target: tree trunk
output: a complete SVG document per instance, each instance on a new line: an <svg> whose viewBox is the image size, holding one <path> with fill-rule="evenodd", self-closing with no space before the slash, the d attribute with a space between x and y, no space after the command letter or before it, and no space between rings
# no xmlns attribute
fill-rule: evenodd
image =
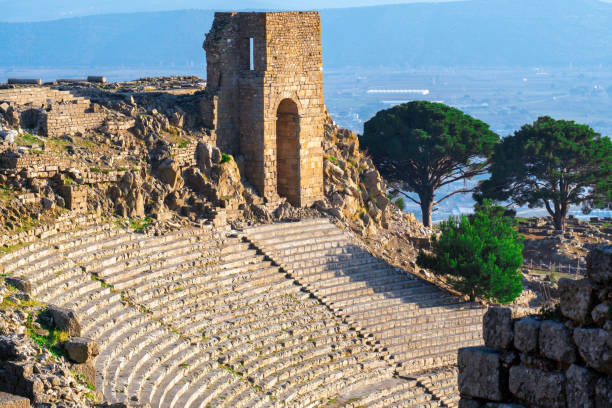
<svg viewBox="0 0 612 408"><path fill-rule="evenodd" d="M565 230L565 220L566 218L564 213L560 211L556 213L555 213L553 217L553 222L556 230L563 231Z"/></svg>
<svg viewBox="0 0 612 408"><path fill-rule="evenodd" d="M422 222L425 227L431 227L432 223L432 215L434 199L433 187L427 191L419 193L420 204L422 212Z"/></svg>

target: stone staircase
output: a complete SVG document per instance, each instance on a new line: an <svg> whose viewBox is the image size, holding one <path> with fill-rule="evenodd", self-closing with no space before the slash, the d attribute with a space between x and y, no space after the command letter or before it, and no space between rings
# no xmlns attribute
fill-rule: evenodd
<svg viewBox="0 0 612 408"><path fill-rule="evenodd" d="M330 308L336 316L358 331L373 344L376 350L395 366L398 374L404 377L417 379L435 395L437 399L451 407L457 406L458 396L454 367L457 361L457 350L462 347L482 344L482 316L485 309L475 304L467 303L409 274L399 271L368 253L349 239L347 235L324 218L288 224L275 224L248 229L245 233L246 237L309 292Z"/></svg>
<svg viewBox="0 0 612 408"><path fill-rule="evenodd" d="M246 231L244 235L208 228L180 230L163 236L149 236L128 232L108 224L84 224L77 230L53 233L0 258L5 274L26 277L32 282L36 299L78 311L83 327L83 335L97 340L102 351L96 360L97 388L108 402L139 401L157 407L310 407L314 406L437 407L444 401L434 391L448 386L442 379L425 383L421 377L408 380L406 374L419 358L406 358L407 353L419 351L408 346L414 342L420 347L435 347L428 339L438 339L447 331L454 330L458 339L465 335L458 328L471 326L470 308L458 302L442 301L442 292L396 272L348 242L344 234L326 221L315 220L299 223L266 226ZM425 359L421 368L439 367ZM410 331L402 320L417 329ZM402 343L402 335L412 336Z"/></svg>

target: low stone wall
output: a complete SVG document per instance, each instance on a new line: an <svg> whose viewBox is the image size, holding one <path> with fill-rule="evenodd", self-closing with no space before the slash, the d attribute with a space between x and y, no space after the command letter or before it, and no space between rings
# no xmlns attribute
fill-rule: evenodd
<svg viewBox="0 0 612 408"><path fill-rule="evenodd" d="M513 319L511 308L491 307L485 315L483 323L484 346L459 349L459 390L461 394L460 408L500 407L581 408L612 408L612 245L592 250L587 259L587 278L580 280L560 279L559 286L561 295L559 315L546 319L540 315Z"/></svg>
<svg viewBox="0 0 612 408"><path fill-rule="evenodd" d="M21 170L25 169L35 172L47 172L54 173L58 171L62 171L72 166L71 160L60 158L53 154L49 153L40 153L36 154L32 153L21 153L16 150L8 150L0 154L0 168L5 169L16 169Z"/></svg>
<svg viewBox="0 0 612 408"><path fill-rule="evenodd" d="M197 148L198 142L192 141L188 146L182 147L175 146L170 148L170 154L177 166L182 167L189 166L193 166L197 165Z"/></svg>
<svg viewBox="0 0 612 408"><path fill-rule="evenodd" d="M68 91L63 91L47 87L30 87L26 88L0 89L0 101L9 103L10 104L25 105L30 104L34 107L40 107L48 103L74 100L75 96Z"/></svg>

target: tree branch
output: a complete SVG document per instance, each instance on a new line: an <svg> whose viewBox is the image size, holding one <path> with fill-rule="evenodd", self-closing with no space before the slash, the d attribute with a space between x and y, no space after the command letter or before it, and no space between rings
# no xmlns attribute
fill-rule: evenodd
<svg viewBox="0 0 612 408"><path fill-rule="evenodd" d="M435 204L433 205L437 205L446 199L456 194L461 193L469 193L474 191L475 189L476 188L472 188L470 189L460 189L448 194L437 201L433 203Z"/></svg>

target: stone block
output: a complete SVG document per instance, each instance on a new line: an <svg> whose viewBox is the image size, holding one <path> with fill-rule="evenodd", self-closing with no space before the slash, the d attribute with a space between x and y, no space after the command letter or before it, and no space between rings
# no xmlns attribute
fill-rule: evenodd
<svg viewBox="0 0 612 408"><path fill-rule="evenodd" d="M552 360L568 364L575 362L576 358L576 351L572 341L570 330L565 325L561 323L547 320L543 322L540 328L539 341L539 347L541 355Z"/></svg>
<svg viewBox="0 0 612 408"><path fill-rule="evenodd" d="M532 317L525 317L514 322L514 345L516 349L525 353L536 353L538 350L539 333L542 322Z"/></svg>
<svg viewBox="0 0 612 408"><path fill-rule="evenodd" d="M465 398L461 398L458 405L458 408L482 408L484 407L484 403L482 401Z"/></svg>
<svg viewBox="0 0 612 408"><path fill-rule="evenodd" d="M568 407L595 408L595 387L598 377L594 372L584 367L573 364L566 372L567 385L566 390L566 398Z"/></svg>
<svg viewBox="0 0 612 408"><path fill-rule="evenodd" d="M78 337L74 337L63 343L63 346L71 360L77 363L84 363L93 360L100 352L98 344L93 339Z"/></svg>
<svg viewBox="0 0 612 408"><path fill-rule="evenodd" d="M0 408L30 408L30 401L26 398L19 396L2 392L0 392Z"/></svg>
<svg viewBox="0 0 612 408"><path fill-rule="evenodd" d="M589 324L591 320L590 312L594 305L594 288L588 279L575 280L564 278L559 280L560 304L561 313L566 317L582 325Z"/></svg>
<svg viewBox="0 0 612 408"><path fill-rule="evenodd" d="M602 329L578 328L574 330L573 338L580 355L585 361L587 366L595 370L606 374L612 377L612 332Z"/></svg>
<svg viewBox="0 0 612 408"><path fill-rule="evenodd" d="M54 324L57 328L68 333L69 335L77 337L81 335L81 328L80 319L76 312L72 311L72 310L52 305L49 305L48 309L51 314L53 318Z"/></svg>
<svg viewBox="0 0 612 408"><path fill-rule="evenodd" d="M593 249L587 256L587 277L596 285L603 287L610 287L612 284L612 245L608 245Z"/></svg>
<svg viewBox="0 0 612 408"><path fill-rule="evenodd" d="M87 383L92 385L96 385L96 371L95 366L93 360L85 363L79 364L72 364L71 369L78 375L82 375Z"/></svg>
<svg viewBox="0 0 612 408"><path fill-rule="evenodd" d="M469 347L459 349L458 354L459 375L458 380L460 393L467 396L486 399L496 401L502 401L507 389L507 375L501 363L501 353L493 349L485 347Z"/></svg>
<svg viewBox="0 0 612 408"><path fill-rule="evenodd" d="M506 349L511 346L513 339L513 329L512 312L510 308L504 307L490 307L485 314L483 318L483 334L485 345L488 347L499 349Z"/></svg>
<svg viewBox="0 0 612 408"><path fill-rule="evenodd" d="M612 320L612 302L603 302L594 307L591 313L591 317L594 323L599 326L603 326L607 320Z"/></svg>
<svg viewBox="0 0 612 408"><path fill-rule="evenodd" d="M490 402L486 404L484 408L525 408L523 405L507 403Z"/></svg>
<svg viewBox="0 0 612 408"><path fill-rule="evenodd" d="M546 372L538 369L525 367L520 365L509 368L509 389L512 394L522 402L530 406L536 406L542 408L566 408L565 393L565 388L566 380L564 374L560 372Z"/></svg>
<svg viewBox="0 0 612 408"><path fill-rule="evenodd" d="M612 407L612 378L609 377L605 378L600 378L596 384L595 397L596 404L595 405L596 408L608 408Z"/></svg>

